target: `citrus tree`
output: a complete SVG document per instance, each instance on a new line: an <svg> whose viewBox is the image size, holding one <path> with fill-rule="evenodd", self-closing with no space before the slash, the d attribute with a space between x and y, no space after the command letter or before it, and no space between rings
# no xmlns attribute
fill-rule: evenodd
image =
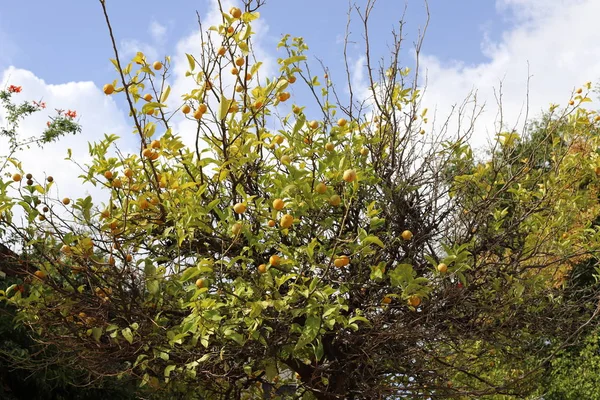
<svg viewBox="0 0 600 400"><path fill-rule="evenodd" d="M597 214L597 155L582 157L571 149L577 143L595 147L598 117L578 106L589 99L582 93L573 94L573 105L558 113L542 129L549 170L538 167L539 146L528 146L516 132L501 133L482 163L467 142L472 130L452 133L429 129L427 110L422 108L417 72L399 66L400 40L397 36L388 65L372 66L368 45L366 55L370 94L367 99L341 99L327 73L322 79L310 71L303 38L284 36L280 42L279 70L275 76L261 76L261 63L252 51L252 27L263 1L250 1L222 12L222 22L202 32L202 53L187 55L187 75L193 88L180 99L169 98L170 59L149 60L140 52L127 64L119 56L105 2L101 0L115 53L116 80L103 88L105 94L126 99L139 149L134 154L115 151L121 139L112 134L89 146L92 159L81 180L104 188L109 200L53 198L47 185L22 185L20 165L15 163L14 176L1 184L19 192L1 197L2 227L18 238L30 270L22 288L15 284L2 293L4 299L19 308L18 320L40 335L42 345L61 349L50 362L71 362L94 377L132 377L164 398L167 392L185 398L314 398L318 399L424 397L470 398L491 395L519 395L531 391L543 362L565 343L573 340L594 311L582 305L582 299L565 297L562 283L572 264L589 258L598 248L597 231L585 218ZM177 117L194 122L196 129L191 140L173 129ZM10 219L14 208L22 208L30 223L23 228ZM302 84L313 98L304 105L290 94ZM372 1L359 14L367 36ZM558 131L552 121L566 121L578 129ZM36 205L33 189L43 202Z"/></svg>

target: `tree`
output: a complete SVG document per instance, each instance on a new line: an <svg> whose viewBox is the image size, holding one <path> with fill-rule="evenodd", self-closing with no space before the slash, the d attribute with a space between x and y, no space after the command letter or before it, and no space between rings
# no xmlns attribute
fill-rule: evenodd
<svg viewBox="0 0 600 400"><path fill-rule="evenodd" d="M128 65L120 58L104 1L100 1L112 38L118 79L104 87L105 94L125 96L139 144L138 155L111 151L120 139L113 134L90 146L91 161L82 180L103 186L111 198L103 205L90 198L53 200L46 185L37 188L48 210L37 209L32 188L5 181L20 194L0 197L1 226L21 240L22 254L34 267L25 294L8 287L3 298L18 308L20 321L38 333L48 347L60 346L62 361L71 360L94 377L133 377L164 396L168 392L184 398L253 398L276 392L282 398L352 399L412 397L468 398L498 395L521 396L532 392L544 365L558 350L574 340L596 310L582 304L594 297L564 297L563 279L573 265L590 258L598 249L597 229L587 223L586 216L598 215L596 154L583 159L572 150L576 144L597 147L597 115L578 106L589 99L581 92L572 97L578 104L557 113L538 131L551 169L538 168L539 145L529 145L515 132L500 133L485 162L478 162L468 143L469 132L427 132L427 110L421 108L418 72L399 66L400 36L396 36L389 63L375 69L367 46L370 99L342 101L329 77L323 82L310 71L303 38L284 36L278 46L284 50L277 77L260 77L261 63L252 54L252 24L263 1L247 1L242 9L223 10L222 24L202 31L203 52L188 56L190 77L196 87L181 99L169 104L170 58L155 62L138 53ZM173 129L171 119L181 114L198 124L194 146L188 146ZM314 106L288 105L290 85L306 85L314 97ZM30 224L21 228L11 221L10 209L22 207ZM374 1L358 12L368 38L369 17Z"/></svg>

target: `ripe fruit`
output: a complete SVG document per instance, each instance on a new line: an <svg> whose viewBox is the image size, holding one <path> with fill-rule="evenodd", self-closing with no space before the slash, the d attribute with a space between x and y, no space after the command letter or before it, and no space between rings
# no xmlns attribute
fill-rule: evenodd
<svg viewBox="0 0 600 400"><path fill-rule="evenodd" d="M103 210L100 214L101 218L104 218L105 219L109 217L110 216L110 212L107 210Z"/></svg>
<svg viewBox="0 0 600 400"><path fill-rule="evenodd" d="M267 268L266 264L260 264L258 267L258 272L262 274L266 273L267 272Z"/></svg>
<svg viewBox="0 0 600 400"><path fill-rule="evenodd" d="M239 85L237 85L235 89L237 93L239 93L243 92L244 88L243 86Z"/></svg>
<svg viewBox="0 0 600 400"><path fill-rule="evenodd" d="M337 123L338 123L338 126L343 127L347 124L347 120L343 118L340 118Z"/></svg>
<svg viewBox="0 0 600 400"><path fill-rule="evenodd" d="M115 265L116 262L114 257L111 255L108 260L108 263L111 265Z"/></svg>
<svg viewBox="0 0 600 400"><path fill-rule="evenodd" d="M362 149L361 147L360 154L363 156L367 156L369 153L369 149L368 149L364 147Z"/></svg>
<svg viewBox="0 0 600 400"><path fill-rule="evenodd" d="M571 106L575 104L574 100L570 100L569 102L569 106L570 104Z"/></svg>
<svg viewBox="0 0 600 400"><path fill-rule="evenodd" d="M294 219L292 215L288 214L284 214L281 218L280 222L280 226L285 229L289 228L292 226Z"/></svg>
<svg viewBox="0 0 600 400"><path fill-rule="evenodd" d="M244 58L240 57L235 60L235 65L239 66L239 67L243 66L245 62Z"/></svg>
<svg viewBox="0 0 600 400"><path fill-rule="evenodd" d="M327 186L323 183L321 182L316 185L315 190L318 194L323 194L326 192L327 188Z"/></svg>
<svg viewBox="0 0 600 400"><path fill-rule="evenodd" d="M201 109L198 109L194 112L193 117L198 120L202 118L203 114L200 110Z"/></svg>
<svg viewBox="0 0 600 400"><path fill-rule="evenodd" d="M239 8L235 7L232 7L230 10L230 14L231 14L233 18L240 18L242 14L242 12Z"/></svg>
<svg viewBox="0 0 600 400"><path fill-rule="evenodd" d="M226 53L226 49L224 47L220 47L217 52L218 55L220 56L224 56Z"/></svg>
<svg viewBox="0 0 600 400"><path fill-rule="evenodd" d="M109 170L108 170L104 172L104 177L109 180L113 178L113 173Z"/></svg>
<svg viewBox="0 0 600 400"><path fill-rule="evenodd" d="M413 235L413 233L409 230L404 230L401 235L402 239L407 240L407 241L412 239Z"/></svg>
<svg viewBox="0 0 600 400"><path fill-rule="evenodd" d="M283 143L284 139L281 135L276 135L273 140L275 143L279 145Z"/></svg>
<svg viewBox="0 0 600 400"><path fill-rule="evenodd" d="M29 179L28 179L26 183L29 187L30 186L34 184L33 180Z"/></svg>
<svg viewBox="0 0 600 400"><path fill-rule="evenodd" d="M153 64L153 68L156 70L161 70L163 66L161 62L157 61L156 60Z"/></svg>
<svg viewBox="0 0 600 400"><path fill-rule="evenodd" d="M282 210L285 206L285 204L283 200L278 198L273 201L273 208L278 211Z"/></svg>
<svg viewBox="0 0 600 400"><path fill-rule="evenodd" d="M248 81L252 79L252 75L251 73L247 73L245 77L245 80Z"/></svg>
<svg viewBox="0 0 600 400"><path fill-rule="evenodd" d="M291 159L290 156L286 155L283 155L280 160L282 164L287 165L289 165L291 163Z"/></svg>
<svg viewBox="0 0 600 400"><path fill-rule="evenodd" d="M69 254L71 253L71 249L70 246L66 245L63 245L61 248L61 252L65 254Z"/></svg>
<svg viewBox="0 0 600 400"><path fill-rule="evenodd" d="M262 108L263 104L263 102L259 100L258 100L253 103L253 107L254 109L258 109Z"/></svg>
<svg viewBox="0 0 600 400"><path fill-rule="evenodd" d="M576 92L577 94L581 94L582 92L582 88L578 88Z"/></svg>
<svg viewBox="0 0 600 400"><path fill-rule="evenodd" d="M279 102L284 102L288 100L291 96L289 92L282 92L277 95Z"/></svg>
<svg viewBox="0 0 600 400"><path fill-rule="evenodd" d="M326 142L325 148L326 150L331 152L332 151L333 151L335 146L334 145L333 143L329 142L327 144Z"/></svg>
<svg viewBox="0 0 600 400"><path fill-rule="evenodd" d="M334 261L334 265L339 268L346 266L350 263L350 260L348 256L344 255L337 257Z"/></svg>
<svg viewBox="0 0 600 400"><path fill-rule="evenodd" d="M421 304L421 300L418 296L414 295L412 296L410 296L408 300L408 304L413 307L417 307Z"/></svg>
<svg viewBox="0 0 600 400"><path fill-rule="evenodd" d="M107 95L111 95L114 91L115 89L113 85L111 84L105 84L103 88L103 92Z"/></svg>
<svg viewBox="0 0 600 400"><path fill-rule="evenodd" d="M149 94L144 95L143 99L144 97L144 101L145 100L149 102L153 99L153 96L152 95L148 93Z"/></svg>
<svg viewBox="0 0 600 400"><path fill-rule="evenodd" d="M207 107L206 104L202 103L203 104L199 104L198 109L201 113L205 113L207 111Z"/></svg>
<svg viewBox="0 0 600 400"><path fill-rule="evenodd" d="M38 278L40 279L44 279L46 277L46 273L44 271L38 270L33 274Z"/></svg>
<svg viewBox="0 0 600 400"><path fill-rule="evenodd" d="M227 33L229 34L233 34L234 30L235 29L231 26L230 25L227 29Z"/></svg>
<svg viewBox="0 0 600 400"><path fill-rule="evenodd" d="M341 199L339 195L335 194L330 197L329 200L330 205L334 206L335 207L339 206L341 203Z"/></svg>
<svg viewBox="0 0 600 400"><path fill-rule="evenodd" d="M144 210L149 208L150 207L150 203L145 199L142 199L139 203L139 205L140 209Z"/></svg>
<svg viewBox="0 0 600 400"><path fill-rule="evenodd" d="M143 150L142 155L147 158L149 158L151 157L153 152L152 151L150 148L147 148Z"/></svg>
<svg viewBox="0 0 600 400"><path fill-rule="evenodd" d="M313 120L309 122L309 127L312 129L317 129L319 126L319 122L315 120Z"/></svg>
<svg viewBox="0 0 600 400"><path fill-rule="evenodd" d="M302 111L300 107L296 106L295 105L292 109L293 113L298 114Z"/></svg>
<svg viewBox="0 0 600 400"><path fill-rule="evenodd" d="M32 175L33 174L29 173L27 174L26 175L26 179L30 180L32 179Z"/></svg>
<svg viewBox="0 0 600 400"><path fill-rule="evenodd" d="M347 169L349 170L344 171L343 176L343 180L350 183L351 182L355 181L357 176L356 171L352 169Z"/></svg>
<svg viewBox="0 0 600 400"><path fill-rule="evenodd" d="M158 159L159 157L159 153L157 152L152 152L151 157L150 155L150 159L154 161Z"/></svg>
<svg viewBox="0 0 600 400"><path fill-rule="evenodd" d="M196 287L199 288L199 289L204 287L204 280L202 279L197 279L195 283Z"/></svg>
<svg viewBox="0 0 600 400"><path fill-rule="evenodd" d="M189 105L185 104L184 106L183 104L181 111L184 113L182 114L187 114L191 111L191 107Z"/></svg>
<svg viewBox="0 0 600 400"><path fill-rule="evenodd" d="M131 254L127 254L125 259L127 263L128 262L131 262L133 260L133 256Z"/></svg>
<svg viewBox="0 0 600 400"><path fill-rule="evenodd" d="M247 207L246 206L244 203L238 203L234 205L233 208L236 213L241 214L245 212Z"/></svg>
<svg viewBox="0 0 600 400"><path fill-rule="evenodd" d="M447 272L448 268L448 267L445 263L441 263L439 264L438 264L437 268L440 273L445 274Z"/></svg>
<svg viewBox="0 0 600 400"><path fill-rule="evenodd" d="M160 141L158 140L153 140L151 143L151 148L155 149L159 149L161 146Z"/></svg>
<svg viewBox="0 0 600 400"><path fill-rule="evenodd" d="M12 177L13 181L16 182L20 182L22 180L22 176L18 173L15 173Z"/></svg>
<svg viewBox="0 0 600 400"><path fill-rule="evenodd" d="M292 84L296 82L296 77L293 75L292 75L287 78L288 82Z"/></svg>
<svg viewBox="0 0 600 400"><path fill-rule="evenodd" d="M231 74L233 75L237 75L239 72L240 71L236 68L234 66L231 70Z"/></svg>
<svg viewBox="0 0 600 400"><path fill-rule="evenodd" d="M51 183L52 183L54 179L53 178L52 176L48 176L47 179L48 182Z"/></svg>
<svg viewBox="0 0 600 400"><path fill-rule="evenodd" d="M278 266L280 263L280 256L276 255L272 255L269 259L269 264L270 262L271 266Z"/></svg>
<svg viewBox="0 0 600 400"><path fill-rule="evenodd" d="M127 178L131 178L133 176L133 172L130 168L126 168L128 169L125 169L124 174Z"/></svg>
<svg viewBox="0 0 600 400"><path fill-rule="evenodd" d="M38 217L39 221L45 221L46 219L47 218L43 215L39 215Z"/></svg>
<svg viewBox="0 0 600 400"><path fill-rule="evenodd" d="M390 304L392 302L392 298L388 297L390 296L385 296L382 301L383 304Z"/></svg>
<svg viewBox="0 0 600 400"><path fill-rule="evenodd" d="M240 223L236 223L232 226L231 230L233 234L237 236L241 231L242 227L242 224Z"/></svg>
<svg viewBox="0 0 600 400"><path fill-rule="evenodd" d="M228 111L230 113L237 113L239 111L239 107L237 102L232 102Z"/></svg>
<svg viewBox="0 0 600 400"><path fill-rule="evenodd" d="M275 227L276 223L277 222L273 220L269 220L268 222L268 226L272 228L273 227Z"/></svg>

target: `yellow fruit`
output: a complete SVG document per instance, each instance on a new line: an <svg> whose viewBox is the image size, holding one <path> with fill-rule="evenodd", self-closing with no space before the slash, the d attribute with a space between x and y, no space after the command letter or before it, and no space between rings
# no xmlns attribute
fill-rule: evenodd
<svg viewBox="0 0 600 400"><path fill-rule="evenodd" d="M302 111L300 107L296 106L295 105L292 109L293 113L298 114Z"/></svg>
<svg viewBox="0 0 600 400"><path fill-rule="evenodd" d="M156 70L161 70L163 66L161 62L157 61L153 63L153 68Z"/></svg>
<svg viewBox="0 0 600 400"><path fill-rule="evenodd" d="M330 197L329 200L330 205L334 206L335 207L339 206L341 203L341 199L339 195L335 194Z"/></svg>
<svg viewBox="0 0 600 400"><path fill-rule="evenodd" d="M577 94L581 94L583 90L581 89L583 88L578 88L576 92Z"/></svg>
<svg viewBox="0 0 600 400"><path fill-rule="evenodd" d="M245 212L247 207L244 203L238 203L234 205L233 208L236 213L241 214Z"/></svg>
<svg viewBox="0 0 600 400"><path fill-rule="evenodd" d="M269 264L270 262L271 266L277 266L279 265L281 260L280 261L280 256L276 255L272 255L269 259Z"/></svg>
<svg viewBox="0 0 600 400"><path fill-rule="evenodd" d="M276 135L273 140L275 143L279 145L283 143L284 139L281 135Z"/></svg>
<svg viewBox="0 0 600 400"><path fill-rule="evenodd" d="M598 115L594 117L594 121L596 122L600 121L600 115Z"/></svg>
<svg viewBox="0 0 600 400"><path fill-rule="evenodd" d="M62 203L65 205L71 204L70 203L71 200L68 198L63 198Z"/></svg>
<svg viewBox="0 0 600 400"><path fill-rule="evenodd" d="M361 147L360 154L363 156L367 156L369 154L369 150L367 148L363 147L362 149Z"/></svg>
<svg viewBox="0 0 600 400"><path fill-rule="evenodd" d="M316 185L315 190L318 194L323 194L327 191L327 187L324 183L320 182L320 183Z"/></svg>
<svg viewBox="0 0 600 400"><path fill-rule="evenodd" d="M22 176L18 173L15 173L12 177L13 181L16 182L20 182L22 180Z"/></svg>
<svg viewBox="0 0 600 400"><path fill-rule="evenodd" d="M327 144L326 142L325 148L326 150L331 152L332 151L333 151L335 147L333 143L329 142Z"/></svg>
<svg viewBox="0 0 600 400"><path fill-rule="evenodd" d="M104 177L109 180L113 178L113 173L109 170L104 172Z"/></svg>
<svg viewBox="0 0 600 400"><path fill-rule="evenodd" d="M260 264L258 267L258 272L262 274L266 273L267 272L267 268L266 264Z"/></svg>
<svg viewBox="0 0 600 400"><path fill-rule="evenodd" d="M287 165L289 165L291 163L291 159L290 156L286 155L283 155L280 160L282 164Z"/></svg>
<svg viewBox="0 0 600 400"><path fill-rule="evenodd" d="M124 174L127 178L131 178L133 175L133 171L129 168L128 168L124 170Z"/></svg>
<svg viewBox="0 0 600 400"><path fill-rule="evenodd" d="M34 274L37 278L42 279L44 279L46 277L46 273L40 270L37 270Z"/></svg>
<svg viewBox="0 0 600 400"><path fill-rule="evenodd" d="M207 105L203 103L201 104L199 104L198 109L199 112L204 113L207 111Z"/></svg>
<svg viewBox="0 0 600 400"><path fill-rule="evenodd" d="M407 241L412 239L413 235L413 233L409 230L404 230L401 235L402 239L407 240Z"/></svg>
<svg viewBox="0 0 600 400"><path fill-rule="evenodd" d="M412 296L410 296L408 300L408 304L413 307L417 307L421 304L421 300L418 296L414 295Z"/></svg>
<svg viewBox="0 0 600 400"><path fill-rule="evenodd" d="M281 218L280 222L280 226L285 229L289 228L292 226L294 219L292 215L288 214L284 214Z"/></svg>
<svg viewBox="0 0 600 400"><path fill-rule="evenodd" d="M153 99L153 96L152 95L148 93L149 94L144 95L143 99L144 97L144 101L145 100L149 102Z"/></svg>
<svg viewBox="0 0 600 400"><path fill-rule="evenodd" d="M278 198L273 201L273 208L278 211L282 210L285 206L285 204L283 200Z"/></svg>
<svg viewBox="0 0 600 400"><path fill-rule="evenodd" d="M224 56L226 53L226 49L224 47L220 47L218 50L217 54L220 56Z"/></svg>
<svg viewBox="0 0 600 400"><path fill-rule="evenodd" d="M383 304L390 304L392 302L392 298L391 298L387 296L385 296L382 301Z"/></svg>
<svg viewBox="0 0 600 400"><path fill-rule="evenodd" d="M448 271L448 267L445 263L442 263L438 264L437 268L440 273L444 274Z"/></svg>
<svg viewBox="0 0 600 400"><path fill-rule="evenodd" d="M111 186L115 188L121 188L122 186L122 181L120 179L116 179L112 181L112 185Z"/></svg>
<svg viewBox="0 0 600 400"><path fill-rule="evenodd" d="M575 104L574 100L570 100L569 102L569 106L570 104L571 106Z"/></svg>
<svg viewBox="0 0 600 400"><path fill-rule="evenodd" d="M235 60L235 65L239 67L243 66L245 62L244 58L240 57Z"/></svg>
<svg viewBox="0 0 600 400"><path fill-rule="evenodd" d="M151 148L155 149L159 149L161 146L160 141L158 140L153 140L151 143Z"/></svg>
<svg viewBox="0 0 600 400"><path fill-rule="evenodd" d="M61 252L68 255L69 254L71 253L71 249L70 246L66 245L63 245L61 248Z"/></svg>
<svg viewBox="0 0 600 400"><path fill-rule="evenodd" d="M268 222L268 226L272 228L273 227L275 227L276 223L277 222L273 220L269 220Z"/></svg>
<svg viewBox="0 0 600 400"><path fill-rule="evenodd" d="M350 263L350 260L348 256L344 255L337 257L334 261L334 265L339 268L346 266Z"/></svg>
<svg viewBox="0 0 600 400"><path fill-rule="evenodd" d="M191 111L191 107L189 105L185 104L186 105L182 106L181 111L184 113L182 114L187 114Z"/></svg>
<svg viewBox="0 0 600 400"><path fill-rule="evenodd" d="M194 113L193 116L195 119L200 120L202 118L203 114L198 108Z"/></svg>
<svg viewBox="0 0 600 400"><path fill-rule="evenodd" d="M237 236L241 231L242 227L242 224L240 223L236 223L232 226L231 230L233 234Z"/></svg>
<svg viewBox="0 0 600 400"><path fill-rule="evenodd" d="M202 279L197 279L195 283L196 287L199 288L199 289L204 287L204 280Z"/></svg>
<svg viewBox="0 0 600 400"><path fill-rule="evenodd" d="M242 12L239 8L235 7L232 7L230 10L230 14L231 14L233 18L240 18L242 14Z"/></svg>
<svg viewBox="0 0 600 400"><path fill-rule="evenodd" d="M105 84L103 88L103 92L107 95L111 95L113 93L115 89L113 85L111 84Z"/></svg>
<svg viewBox="0 0 600 400"><path fill-rule="evenodd" d="M338 126L343 127L347 124L347 120L343 118L340 118L337 123L338 123Z"/></svg>
<svg viewBox="0 0 600 400"><path fill-rule="evenodd" d="M309 127L312 129L317 129L319 126L319 122L314 120L309 122Z"/></svg>
<svg viewBox="0 0 600 400"><path fill-rule="evenodd" d="M151 149L149 148L147 148L143 150L142 155L146 158L151 158L153 153Z"/></svg>
<svg viewBox="0 0 600 400"><path fill-rule="evenodd" d="M239 93L243 92L244 88L243 86L239 85L237 85L235 89L237 93Z"/></svg>
<svg viewBox="0 0 600 400"><path fill-rule="evenodd" d="M344 171L343 176L343 180L350 183L351 182L355 181L357 176L356 171L352 169L347 169L349 170Z"/></svg>

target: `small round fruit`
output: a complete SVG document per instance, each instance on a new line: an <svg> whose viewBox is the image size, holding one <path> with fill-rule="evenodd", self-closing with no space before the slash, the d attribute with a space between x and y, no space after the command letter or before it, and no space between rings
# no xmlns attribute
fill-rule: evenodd
<svg viewBox="0 0 600 400"><path fill-rule="evenodd" d="M263 102L259 100L258 100L253 103L253 108L257 110L263 107Z"/></svg>
<svg viewBox="0 0 600 400"><path fill-rule="evenodd" d="M152 95L148 93L149 94L144 95L143 99L144 97L144 101L145 99L148 103L149 102L153 99L153 96Z"/></svg>
<svg viewBox="0 0 600 400"><path fill-rule="evenodd" d="M388 296L386 296L382 299L382 303L385 304L390 304L392 302L392 298Z"/></svg>
<svg viewBox="0 0 600 400"><path fill-rule="evenodd" d="M151 158L153 153L151 149L149 148L147 148L143 150L142 155L146 158Z"/></svg>
<svg viewBox="0 0 600 400"><path fill-rule="evenodd" d="M284 139L281 135L276 135L273 140L276 144L281 145L283 143Z"/></svg>
<svg viewBox="0 0 600 400"><path fill-rule="evenodd" d="M139 205L140 209L144 210L149 208L150 207L150 203L145 199L142 199L139 203Z"/></svg>
<svg viewBox="0 0 600 400"><path fill-rule="evenodd" d="M22 180L22 176L18 173L15 173L12 177L13 181L16 182L20 182Z"/></svg>
<svg viewBox="0 0 600 400"><path fill-rule="evenodd" d="M570 100L569 102L569 106L570 104L571 106L575 104L574 100Z"/></svg>
<svg viewBox="0 0 600 400"><path fill-rule="evenodd" d="M103 92L107 95L111 95L114 91L115 89L113 85L111 84L105 84L103 88Z"/></svg>
<svg viewBox="0 0 600 400"><path fill-rule="evenodd" d="M281 218L280 222L280 226L285 229L289 228L293 225L294 219L292 215L288 214L284 214Z"/></svg>
<svg viewBox="0 0 600 400"><path fill-rule="evenodd" d="M343 180L349 183L355 181L357 177L357 173L356 172L354 169L349 169L343 172Z"/></svg>
<svg viewBox="0 0 600 400"><path fill-rule="evenodd" d="M291 159L289 155L283 155L280 160L282 164L287 165L289 165L291 163Z"/></svg>
<svg viewBox="0 0 600 400"><path fill-rule="evenodd" d="M126 262L132 262L133 258L134 257L130 254L127 254L125 258Z"/></svg>
<svg viewBox="0 0 600 400"><path fill-rule="evenodd" d="M218 55L220 56L224 56L226 53L226 49L224 47L220 47L217 52Z"/></svg>
<svg viewBox="0 0 600 400"><path fill-rule="evenodd" d="M46 273L44 271L38 270L33 274L38 278L41 279L45 279L46 277Z"/></svg>
<svg viewBox="0 0 600 400"><path fill-rule="evenodd" d="M104 172L104 177L108 180L112 179L113 178L113 174L112 171L108 170Z"/></svg>
<svg viewBox="0 0 600 400"><path fill-rule="evenodd" d="M52 183L54 179L53 178L52 176L48 176L47 179L48 182L51 183Z"/></svg>
<svg viewBox="0 0 600 400"><path fill-rule="evenodd" d="M240 57L235 60L235 65L239 67L243 66L245 62L244 58Z"/></svg>
<svg viewBox="0 0 600 400"><path fill-rule="evenodd" d="M233 34L234 32L234 28L231 26L230 25L227 29L227 33L229 34Z"/></svg>
<svg viewBox="0 0 600 400"><path fill-rule="evenodd" d="M161 62L157 61L156 60L153 64L153 68L156 70L161 70L163 66Z"/></svg>
<svg viewBox="0 0 600 400"><path fill-rule="evenodd" d="M244 88L242 85L237 85L235 89L237 93L239 93L243 92Z"/></svg>
<svg viewBox="0 0 600 400"><path fill-rule="evenodd" d="M317 129L319 126L319 122L315 120L313 120L309 122L309 127L312 129Z"/></svg>
<svg viewBox="0 0 600 400"><path fill-rule="evenodd" d="M272 228L273 227L275 227L276 223L276 221L274 220L269 220L268 222L268 226Z"/></svg>
<svg viewBox="0 0 600 400"><path fill-rule="evenodd" d="M283 200L278 198L273 201L273 208L278 211L282 210L285 206L285 204Z"/></svg>
<svg viewBox="0 0 600 400"><path fill-rule="evenodd" d="M34 183L35 182L31 179L28 179L26 183L28 186L32 186Z"/></svg>
<svg viewBox="0 0 600 400"><path fill-rule="evenodd" d="M419 296L413 295L414 296L410 296L408 300L408 304L413 307L417 307L421 304L421 300Z"/></svg>
<svg viewBox="0 0 600 400"><path fill-rule="evenodd" d="M288 82L292 84L296 82L296 77L293 75L292 75L287 78Z"/></svg>
<svg viewBox="0 0 600 400"><path fill-rule="evenodd" d="M38 217L39 221L45 221L46 219L46 217L45 216L40 214Z"/></svg>
<svg viewBox="0 0 600 400"><path fill-rule="evenodd" d="M199 289L204 287L204 280L202 279L197 279L195 283L196 287L199 288Z"/></svg>
<svg viewBox="0 0 600 400"><path fill-rule="evenodd" d="M298 114L303 110L300 107L296 106L295 105L292 109L293 113Z"/></svg>
<svg viewBox="0 0 600 400"><path fill-rule="evenodd" d="M240 223L236 223L232 226L231 230L233 234L237 236L240 233L242 229L242 224Z"/></svg>
<svg viewBox="0 0 600 400"><path fill-rule="evenodd" d="M201 109L197 109L194 113L193 116L195 119L200 120L202 118L203 114L200 110Z"/></svg>
<svg viewBox="0 0 600 400"><path fill-rule="evenodd" d="M445 274L448 270L448 266L444 263L440 263L439 265L438 263L437 269L440 273Z"/></svg>
<svg viewBox="0 0 600 400"><path fill-rule="evenodd" d="M247 207L244 203L238 203L233 206L234 211L239 214L243 214L246 211Z"/></svg>
<svg viewBox="0 0 600 400"><path fill-rule="evenodd" d="M231 74L233 75L237 75L239 74L239 70L237 68L233 67L231 70Z"/></svg>
<svg viewBox="0 0 600 400"><path fill-rule="evenodd" d="M188 105L186 104L182 106L181 110L183 114L187 114L191 111L191 107Z"/></svg>
<svg viewBox="0 0 600 400"><path fill-rule="evenodd" d="M343 256L337 257L334 261L334 265L339 268L341 268L348 265L350 263L350 259L345 255L341 255Z"/></svg>
<svg viewBox="0 0 600 400"><path fill-rule="evenodd" d="M49 210L50 209L46 206L44 206L42 210L44 213L47 213Z"/></svg>
<svg viewBox="0 0 600 400"><path fill-rule="evenodd" d="M339 195L335 194L330 197L329 200L330 205L334 206L335 207L339 206L341 203L341 199Z"/></svg>
<svg viewBox="0 0 600 400"><path fill-rule="evenodd" d="M202 112L200 113L205 113L207 110L207 105L203 103L200 103L198 107L198 111Z"/></svg>
<svg viewBox="0 0 600 400"><path fill-rule="evenodd" d="M245 77L246 82L247 81L250 81L252 79L252 75L251 73L247 73Z"/></svg>
<svg viewBox="0 0 600 400"><path fill-rule="evenodd" d="M277 95L279 102L284 102L288 100L291 96L290 93L286 92L282 92Z"/></svg>
<svg viewBox="0 0 600 400"><path fill-rule="evenodd" d="M322 182L321 182L316 185L315 190L318 194L322 194L326 193L327 189L327 186Z"/></svg>
<svg viewBox="0 0 600 400"><path fill-rule="evenodd" d="M363 156L367 156L369 153L369 149L364 147L362 149L361 147L360 154Z"/></svg>
<svg viewBox="0 0 600 400"><path fill-rule="evenodd" d="M583 88L578 88L576 92L577 94L581 94L583 90L581 89Z"/></svg>
<svg viewBox="0 0 600 400"><path fill-rule="evenodd" d="M401 235L402 239L403 239L407 241L411 240L413 237L413 233L409 230L404 230Z"/></svg>
<svg viewBox="0 0 600 400"><path fill-rule="evenodd" d="M338 125L338 126L343 127L347 124L347 120L343 118L341 118L337 121Z"/></svg>
<svg viewBox="0 0 600 400"><path fill-rule="evenodd" d="M230 10L230 14L231 14L233 18L240 18L242 14L242 12L239 8L235 7L232 7Z"/></svg>
<svg viewBox="0 0 600 400"><path fill-rule="evenodd" d="M331 152L332 150L333 152L335 147L333 143L329 142L327 144L326 142L325 149L330 152Z"/></svg>
<svg viewBox="0 0 600 400"><path fill-rule="evenodd" d="M133 170L129 168L128 168L124 170L124 175L128 178L132 178L133 174Z"/></svg>
<svg viewBox="0 0 600 400"><path fill-rule="evenodd" d="M267 268L266 264L260 264L257 269L259 273L263 274L267 272Z"/></svg>
<svg viewBox="0 0 600 400"><path fill-rule="evenodd" d="M26 179L30 180L32 179L32 175L33 174L29 173L25 175Z"/></svg>
<svg viewBox="0 0 600 400"><path fill-rule="evenodd" d="M154 149L159 149L161 146L160 141L158 140L153 140L150 147Z"/></svg>
<svg viewBox="0 0 600 400"><path fill-rule="evenodd" d="M277 266L279 265L281 260L279 255L272 255L269 259L269 264L270 262L271 266Z"/></svg>

